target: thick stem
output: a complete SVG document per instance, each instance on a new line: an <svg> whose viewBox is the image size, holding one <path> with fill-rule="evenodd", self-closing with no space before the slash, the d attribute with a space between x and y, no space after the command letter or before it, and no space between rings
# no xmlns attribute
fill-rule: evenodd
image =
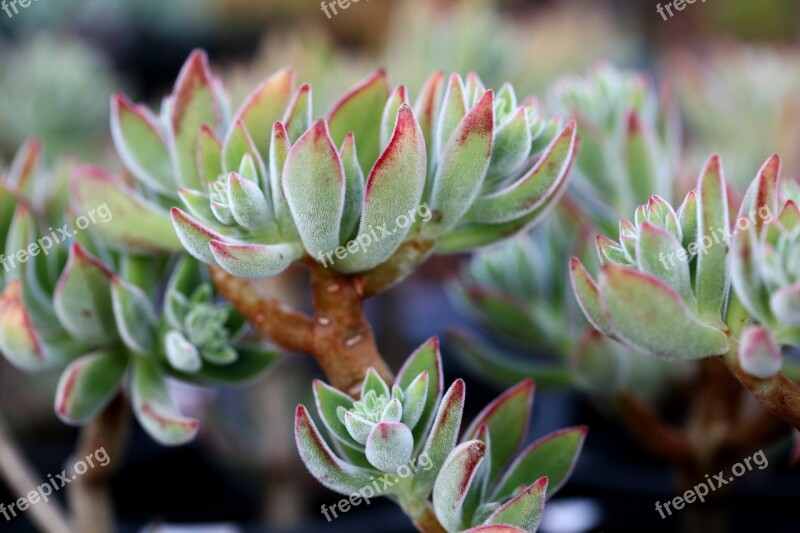
<svg viewBox="0 0 800 533"><path fill-rule="evenodd" d="M118 395L103 411L82 430L76 452L68 466L68 471L72 470L74 462L83 461L87 464L92 464L85 458L93 457L93 466L84 473L76 476L69 486L68 498L72 512L72 531L84 533L103 533L116 530L109 484L112 477L122 460L128 435L130 415L122 395ZM96 452L103 449L109 462L104 466L98 463Z"/></svg>
<svg viewBox="0 0 800 533"><path fill-rule="evenodd" d="M648 452L674 465L688 464L692 460L693 452L691 443L685 434L665 421L653 407L640 398L631 393L623 393L617 399L617 405L622 421L629 431Z"/></svg>
<svg viewBox="0 0 800 533"><path fill-rule="evenodd" d="M738 380L744 386L776 416L786 421L800 431L800 387L781 373L766 379L760 379L749 374L740 367L736 350L732 349L722 358L730 371Z"/></svg>
<svg viewBox="0 0 800 533"><path fill-rule="evenodd" d="M0 417L0 474L10 488L12 493L21 498L27 497L28 493L46 481L41 478L28 463L8 430L5 421ZM41 502L28 506L28 516L38 529L52 533L69 533L70 530L66 516L60 504L56 501L51 500L46 503Z"/></svg>

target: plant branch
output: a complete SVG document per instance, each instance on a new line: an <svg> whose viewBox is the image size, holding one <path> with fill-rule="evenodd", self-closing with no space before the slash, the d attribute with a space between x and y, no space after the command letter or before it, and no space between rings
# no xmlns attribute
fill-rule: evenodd
<svg viewBox="0 0 800 533"><path fill-rule="evenodd" d="M766 379L760 379L747 373L739 364L737 352L732 348L722 359L730 371L738 380L742 384L776 416L788 422L800 431L800 387L781 373Z"/></svg>
<svg viewBox="0 0 800 533"><path fill-rule="evenodd" d="M41 484L41 480L27 461L8 430L5 420L0 417L0 474L7 483L13 494L20 497L26 497L28 493ZM70 530L66 516L60 504L56 501L50 501L29 506L29 515L31 520L39 529L52 533L69 533Z"/></svg>
<svg viewBox="0 0 800 533"><path fill-rule="evenodd" d="M98 464L76 477L69 487L68 496L72 513L72 531L84 533L102 533L115 530L113 510L109 484L113 475L118 468L124 455L129 430L130 414L122 395L120 393L98 416L82 429L75 455L70 460L80 461L94 455L97 450L103 449L110 462L103 466ZM72 465L67 466L72 470Z"/></svg>
<svg viewBox="0 0 800 533"><path fill-rule="evenodd" d="M687 436L664 420L653 407L631 392L624 392L617 397L616 404L622 420L629 431L648 452L674 465L682 465L691 462L693 457L692 445Z"/></svg>

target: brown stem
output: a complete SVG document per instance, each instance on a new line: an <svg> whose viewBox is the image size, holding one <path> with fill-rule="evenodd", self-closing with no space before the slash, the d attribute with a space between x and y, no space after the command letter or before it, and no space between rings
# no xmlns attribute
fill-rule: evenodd
<svg viewBox="0 0 800 533"><path fill-rule="evenodd" d="M749 374L740 367L736 350L732 349L722 358L730 371L739 381L743 385L776 416L788 422L800 431L800 387L781 373L766 379L760 379Z"/></svg>
<svg viewBox="0 0 800 533"><path fill-rule="evenodd" d="M25 497L38 486L44 482L27 461L9 431L4 420L0 417L0 474L10 488L12 493L21 498ZM54 533L69 533L70 530L66 516L60 504L56 501L51 500L45 504L41 501L28 507L28 515L36 527L43 531ZM4 510L4 513L9 513L5 518L10 517L10 510Z"/></svg>
<svg viewBox="0 0 800 533"><path fill-rule="evenodd" d="M234 277L216 267L210 267L212 278L221 295L239 310L261 335L285 349L313 355L333 386L354 396L358 395L367 369L373 367L385 379L392 381L392 374L377 349L371 328L364 315L363 308L364 293L361 279L354 276L341 275L320 265L311 259L306 264L311 271L312 295L315 315L313 319L289 308L279 301L269 296L256 282Z"/></svg>
<svg viewBox="0 0 800 533"><path fill-rule="evenodd" d="M129 428L130 414L121 393L93 420L83 428L75 455L71 458L68 471L72 470L74 462L83 461L87 464L95 464L84 473L76 476L69 486L68 498L72 512L72 531L84 533L103 533L115 530L112 504L109 484L110 480L122 461ZM103 449L109 461L105 466L98 463L97 451ZM92 463L85 458L92 457Z"/></svg>
<svg viewBox="0 0 800 533"><path fill-rule="evenodd" d="M691 461L693 453L691 443L686 435L666 422L654 408L631 392L621 393L617 399L617 407L623 423L643 447L650 453L674 465L686 464Z"/></svg>

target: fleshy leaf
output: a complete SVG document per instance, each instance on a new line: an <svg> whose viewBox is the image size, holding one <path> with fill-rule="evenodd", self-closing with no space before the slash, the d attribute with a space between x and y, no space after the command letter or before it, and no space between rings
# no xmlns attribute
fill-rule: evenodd
<svg viewBox="0 0 800 533"><path fill-rule="evenodd" d="M228 198L232 215L239 225L252 231L262 231L267 230L271 219L271 207L267 202L263 192L255 182L243 178L233 171L228 178Z"/></svg>
<svg viewBox="0 0 800 533"><path fill-rule="evenodd" d="M463 504L476 473L484 458L485 444L479 440L472 440L458 445L449 455L443 465L436 480L433 490L433 504L436 515L443 527L449 532L457 532L462 530L467 517L463 517Z"/></svg>
<svg viewBox="0 0 800 533"><path fill-rule="evenodd" d="M340 151L346 181L345 202L340 231L340 240L345 241L352 237L360 221L364 197L364 175L359 164L354 136L349 133L345 138Z"/></svg>
<svg viewBox="0 0 800 533"><path fill-rule="evenodd" d="M122 379L128 366L128 360L124 353L117 351L100 351L80 358L72 362L64 371L60 377L55 396L55 412L62 421L69 424L83 424L88 422L98 414L113 398L121 388Z"/></svg>
<svg viewBox="0 0 800 533"><path fill-rule="evenodd" d="M347 410L344 415L344 423L350 436L359 444L365 445L371 433L375 426L375 423L369 421Z"/></svg>
<svg viewBox="0 0 800 533"><path fill-rule="evenodd" d="M294 142L312 125L312 93L310 85L304 84L297 91L287 109L282 121L286 128L290 141Z"/></svg>
<svg viewBox="0 0 800 533"><path fill-rule="evenodd" d="M572 257L570 261L570 277L575 296L586 318L594 328L608 336L613 337L614 333L604 313L602 308L599 289L596 283L590 276L583 265L578 258Z"/></svg>
<svg viewBox="0 0 800 533"><path fill-rule="evenodd" d="M353 398L319 380L314 380L313 385L314 394L317 411L328 430L332 435L342 442L355 449L359 448L358 444L351 436L343 421L337 416L337 409L348 409L352 407L353 402Z"/></svg>
<svg viewBox="0 0 800 533"><path fill-rule="evenodd" d="M155 347L156 333L156 317L150 300L140 288L125 281L118 277L113 277L111 284L112 307L117 328L122 339L128 348L140 354L151 355Z"/></svg>
<svg viewBox="0 0 800 533"><path fill-rule="evenodd" d="M456 129L466 114L468 109L463 81L458 73L453 73L450 77L446 88L434 131L433 144L433 156L438 163L441 154Z"/></svg>
<svg viewBox="0 0 800 533"><path fill-rule="evenodd" d="M377 423L367 438L365 449L365 453L369 462L378 469L384 472L394 472L400 467L408 463L413 453L414 443L413 437L408 427L401 423L395 422L382 421Z"/></svg>
<svg viewBox="0 0 800 533"><path fill-rule="evenodd" d="M51 366L45 358L41 348L37 333L30 321L29 315L20 298L20 281L17 279L8 284L0 295L0 349L2 353L11 364L24 371L34 371L43 369Z"/></svg>
<svg viewBox="0 0 800 533"><path fill-rule="evenodd" d="M193 373L197 372L202 366L202 361L197 348L186 339L183 334L176 330L172 330L167 333L164 338L164 347L168 361L173 368L182 372Z"/></svg>
<svg viewBox="0 0 800 533"><path fill-rule="evenodd" d="M247 97L234 118L233 123L242 121L250 134L255 146L262 150L261 157L266 160L268 156L267 149L269 145L270 129L275 122L281 119L291 98L294 85L294 70L286 68L277 72L265 80Z"/></svg>
<svg viewBox="0 0 800 533"><path fill-rule="evenodd" d="M528 157L531 149L532 138L525 108L520 107L515 114L497 129L488 173L490 177L503 177L509 175L521 167Z"/></svg>
<svg viewBox="0 0 800 533"><path fill-rule="evenodd" d="M651 276L626 267L610 264L603 267L599 284L603 311L618 337L635 347L651 354L671 359L694 359L727 353L729 346L726 335L720 330L700 322L676 293L663 282Z"/></svg>
<svg viewBox="0 0 800 533"><path fill-rule="evenodd" d="M217 264L210 247L211 241L215 241L224 242L226 237L201 224L178 208L174 206L171 210L172 221L177 235L186 250L191 255L197 259L205 263L215 265Z"/></svg>
<svg viewBox="0 0 800 533"><path fill-rule="evenodd" d="M484 408L471 424L465 433L465 439L475 438L480 427L485 425L488 429L491 442L491 465L489 479L494 479L508 463L519 448L526 433L532 407L534 385L532 380L528 379L506 391Z"/></svg>
<svg viewBox="0 0 800 533"><path fill-rule="evenodd" d="M408 104L408 96L405 86L402 85L395 88L392 92L384 108L381 119L380 142L380 151L385 150L391 140L396 124L399 108L404 104Z"/></svg>
<svg viewBox="0 0 800 533"><path fill-rule="evenodd" d="M536 532L544 509L545 498L548 482L546 477L540 479L526 488L523 492L505 504L496 511L486 520L485 525L498 524L511 525L530 532Z"/></svg>
<svg viewBox="0 0 800 533"><path fill-rule="evenodd" d="M159 367L156 359L152 357L135 357L133 363L133 375L131 389L133 408L137 419L142 426L156 441L165 446L175 446L187 443L195 437L199 425L197 420L180 415L175 408L166 387L165 377Z"/></svg>
<svg viewBox="0 0 800 533"><path fill-rule="evenodd" d="M112 272L97 259L91 256L78 243L73 243L70 252L69 260L58 281L55 291L53 303L59 321L72 336L84 342L100 345L116 340L118 336L112 308L111 285Z"/></svg>
<svg viewBox="0 0 800 533"><path fill-rule="evenodd" d="M313 256L335 249L339 243L339 234L345 196L345 182L344 171L341 160L328 132L328 127L324 121L318 120L297 142L292 148L288 156L283 173L283 189L296 225L306 250Z"/></svg>
<svg viewBox="0 0 800 533"><path fill-rule="evenodd" d="M738 218L745 217L755 219L756 234L760 234L763 225L768 222L766 218L774 216L778 206L778 184L780 177L781 161L779 156L773 155L764 164L759 171L756 178L749 186L741 203Z"/></svg>
<svg viewBox="0 0 800 533"><path fill-rule="evenodd" d="M432 337L417 349L406 361L397 375L396 382L403 390L407 390L422 372L428 372L427 391L424 409L418 423L413 429L414 441L421 447L423 439L435 415L435 410L441 399L444 389L440 350L438 338Z"/></svg>
<svg viewBox="0 0 800 533"><path fill-rule="evenodd" d="M770 301L770 305L776 317L783 323L792 326L800 326L800 284L790 285L779 289L772 294Z"/></svg>
<svg viewBox="0 0 800 533"><path fill-rule="evenodd" d="M297 244L287 244L283 243L266 245L260 244L241 244L229 243L218 240L210 240L210 250L216 263L229 273L241 278L254 279L260 279L277 275L302 256L302 248Z"/></svg>
<svg viewBox="0 0 800 533"><path fill-rule="evenodd" d="M746 328L742 334L740 341L739 354L739 361L744 371L760 379L768 379L779 373L782 366L782 357L780 349L765 328L753 325Z"/></svg>
<svg viewBox="0 0 800 533"><path fill-rule="evenodd" d="M547 498L552 497L565 482L570 475L579 456L588 429L585 425L556 431L536 441L529 446L517 457L499 482L491 499L498 501L503 501L512 496L519 487L528 485L544 476L548 478L548 487Z"/></svg>
<svg viewBox="0 0 800 533"><path fill-rule="evenodd" d="M411 428L414 429L424 413L427 405L427 395L429 391L429 373L423 370L411 383L405 390L402 402L402 422Z"/></svg>

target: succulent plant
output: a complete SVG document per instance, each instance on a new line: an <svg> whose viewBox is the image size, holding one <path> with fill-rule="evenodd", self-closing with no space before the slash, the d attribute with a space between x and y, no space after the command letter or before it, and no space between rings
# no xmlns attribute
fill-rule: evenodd
<svg viewBox="0 0 800 533"><path fill-rule="evenodd" d="M674 179L680 160L680 123L674 105L664 88L659 95L653 89L653 82L641 73L621 71L608 64L601 64L585 77L566 77L554 82L547 101L555 113L573 118L578 121L581 149L576 159L576 174L569 191L591 223L603 231L610 231L616 224L619 214L629 212L654 193L670 201L676 189Z"/></svg>
<svg viewBox="0 0 800 533"><path fill-rule="evenodd" d="M436 519L447 532L462 531L484 525L505 525L536 531L545 498L551 496L570 474L586 433L583 427L565 429L543 438L526 448L518 458L511 460L524 439L532 404L533 384L529 381L512 388L484 409L464 434L464 443L457 445L464 402L465 384L459 379L443 394L441 363L437 339L431 339L409 357L391 387L372 370L367 373L359 401L319 381L313 383L317 410L331 438L333 448L326 443L304 405L297 406L295 432L299 452L309 471L325 486L342 494L361 497L386 496L397 502L420 528Z"/></svg>
<svg viewBox="0 0 800 533"><path fill-rule="evenodd" d="M602 268L597 282L590 277L580 260L573 258L570 267L573 289L584 313L592 325L606 336L648 354L666 359L693 360L721 356L731 372L772 411L797 427L800 423L799 414L800 389L779 372L780 360L773 342L762 331L747 327L751 319L748 308L759 312L751 318L766 319L765 326L770 325L769 295L752 261L757 257L745 257L756 250L755 236L774 216L780 162L776 155L766 162L746 194L734 226L729 213L727 189L720 158L712 155L701 173L695 189L689 192L678 210L656 195L636 210L634 221L621 220L618 241L598 236L597 249ZM737 233L736 240L739 259L734 261L737 280L734 294L730 289L729 245L732 233Z"/></svg>
<svg viewBox="0 0 800 533"><path fill-rule="evenodd" d="M113 251L75 219L85 213L73 208L64 216L61 194L66 189L55 186L50 190L42 184L58 185L46 172L37 172L39 143L31 142L22 149L1 187L5 250L6 284L0 298L0 349L9 362L27 372L63 370L56 392L55 413L68 424L84 424L95 418L121 390L129 373L133 409L144 428L162 444L181 444L195 437L198 421L180 416L170 401L166 379L169 375L200 383L237 383L254 377L274 360L276 354L247 338L242 317L234 318L229 309L223 322L215 314L209 285L193 302L185 298L185 308L173 304L181 301L180 289L202 277L196 262L185 257L172 272L169 285L170 318L182 317L182 324L169 331L158 324L170 322L162 314L158 296L158 277L169 274L169 264L163 259L142 257ZM169 363L176 350L174 337L184 333L200 347L207 365L202 368L173 368ZM113 212L104 210L93 229L113 220ZM188 351L196 345L178 342L178 348ZM227 342L235 337L238 349L234 351ZM94 171L77 168L76 175L85 175ZM58 233L52 228L62 222Z"/></svg>

